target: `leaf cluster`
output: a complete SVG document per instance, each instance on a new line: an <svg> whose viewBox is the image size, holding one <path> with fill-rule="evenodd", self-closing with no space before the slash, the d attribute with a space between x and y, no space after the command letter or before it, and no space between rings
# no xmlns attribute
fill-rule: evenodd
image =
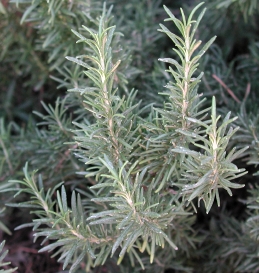
<svg viewBox="0 0 259 273"><path fill-rule="evenodd" d="M21 13L21 22L26 24L33 33L25 42L29 49L25 51L19 67L27 69L23 76L32 75L36 77L29 81L30 86L36 84L35 90L45 89L49 74L63 88L68 89L68 95L57 98L54 104L43 102L41 107L45 111L34 111L40 122L36 125L33 118L25 129L18 123L1 124L0 146L1 172L1 192L16 191L19 201L9 205L30 208L34 216L33 222L19 227L33 227L35 238L44 237L43 243L48 242L40 251L52 251L70 272L77 272L79 267L88 272L95 272L103 266L109 271L154 272L163 272L171 269L177 272L191 272L197 268L197 261L202 258L204 272L243 272L257 269L256 255L258 231L257 227L258 209L257 187L252 187L246 220L238 221L224 212L219 220L214 215L218 209L214 204L225 207L228 200L226 193L230 195L245 184L240 178L247 173L244 164L237 163L240 157L245 156L245 164L258 165L257 115L250 104L248 79L256 82L257 61L250 63L251 58L257 55L257 43L252 43L250 47L251 55L234 60L230 66L226 59L231 53L214 45L210 52L202 58L214 41L215 36L203 45L200 39L207 36L202 19L205 15L205 9L196 15L202 4L198 4L186 15L181 8L178 13L164 6L168 18L156 33L154 24L149 17L161 22L162 13L161 2L149 1L146 9L145 2L118 3L119 9L106 8L105 3L101 12L101 1L30 1L16 0L16 4ZM153 64L147 56L155 56L157 49L155 43L164 35L174 44L173 53L163 52L159 57L160 64ZM3 56L4 63L13 66L10 56L18 47L8 34L4 41L5 49ZM206 229L198 220L203 211L212 218L210 226ZM2 27L6 30L6 25L13 15L8 13L9 6L1 5L0 10L7 17ZM244 13L246 19L257 9L247 0ZM217 1L217 7L227 13L230 3ZM8 95L11 99L17 81L10 85ZM40 72L33 66L28 66L24 60L31 57L35 58L32 62ZM220 107L221 116L217 114L216 99L219 105L225 103L228 107ZM23 170L25 177L22 181L21 165L28 160ZM219 257L225 262L216 267ZM36 178L36 171L30 172L28 166L41 174ZM240 118L231 117L230 109ZM201 92L213 100L206 101ZM79 39L75 47L73 35ZM235 1L237 5L243 5L242 1ZM165 39L159 45L163 49ZM17 44L22 43L18 35ZM231 89L236 85L235 94ZM201 70L206 67L205 75ZM165 89L161 90L166 81Z"/></svg>

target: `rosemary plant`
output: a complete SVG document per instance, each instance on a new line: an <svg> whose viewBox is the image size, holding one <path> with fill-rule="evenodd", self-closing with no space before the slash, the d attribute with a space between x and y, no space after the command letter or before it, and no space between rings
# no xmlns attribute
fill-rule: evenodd
<svg viewBox="0 0 259 273"><path fill-rule="evenodd" d="M5 50L1 57L6 65L23 71L23 78L31 74L30 85L46 99L40 106L44 111L33 111L39 122L35 126L35 120L26 116L21 119L28 122L26 129L14 122L6 126L3 118L0 123L1 193L15 191L16 203L7 203L11 207L28 207L34 216L32 223L23 224L17 228L33 227L35 240L42 236L45 244L40 251L52 252L69 272L97 272L103 266L107 272L164 272L171 269L175 272L197 272L197 260L202 259L203 265L199 272L258 272L258 260L253 251L257 250L258 226L258 186L251 186L247 220L239 222L225 212L227 196L246 185L239 179L248 172L236 159L246 156L245 160L248 165L257 165L259 161L257 129L258 115L248 116L249 84L243 97L230 92L227 97L222 90L227 88L221 80L231 74L223 60L215 60L215 55L223 58L228 52L221 53L217 45L202 59L217 37L207 38L201 21L207 9L201 9L203 3L199 3L186 15L182 8L179 12L165 6L162 14L161 1L148 1L147 14L144 16L145 5L135 0L131 3L117 3L121 10L130 12L123 17L117 9L101 1L26 1L12 1L22 13L21 23L27 23L37 38L27 42L24 32L15 42L9 34L4 38ZM174 52L164 51L159 58L160 64L153 65L147 58L147 54L154 55L157 47L151 44L163 38L161 49L170 40ZM33 48L32 52L24 49L19 66L11 63L12 48L17 43ZM48 75L59 84L61 96L44 94L44 86L50 82ZM236 5L246 9L242 15L246 19L256 11L258 5L237 1ZM159 21L163 13L169 16L156 33L148 18L156 17ZM137 19L134 26L141 25L135 30L131 29L124 35L126 18L133 16ZM12 17L7 11L10 7L3 3L0 7L0 12L6 16L5 27ZM229 9L230 1L217 1L217 8ZM219 116L215 101L226 102L228 109L221 107ZM208 228L198 224L200 215L209 221ZM17 83L13 82L7 89L11 97ZM4 118L11 121L16 114L6 113ZM223 202L223 206L218 218L213 216ZM218 257L223 257L224 264L216 266ZM46 100L57 96L54 106ZM252 52L257 56L257 45L253 43ZM239 67L245 67L247 60L241 59ZM222 243L219 239L230 240L229 244ZM212 99L207 101L201 90ZM28 57L31 61L26 64L23 59ZM198 37L204 37L207 42L203 43ZM19 170L24 162L23 175ZM229 110L233 111L238 118L232 116ZM30 107L36 110L30 100ZM40 71L40 79L35 71ZM62 91L68 89L65 96ZM201 71L206 66L205 74ZM134 10L135 3L139 9Z"/></svg>

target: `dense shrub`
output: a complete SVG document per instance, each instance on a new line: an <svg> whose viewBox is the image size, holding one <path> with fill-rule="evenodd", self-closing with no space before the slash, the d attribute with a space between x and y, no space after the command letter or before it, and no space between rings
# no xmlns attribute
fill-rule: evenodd
<svg viewBox="0 0 259 273"><path fill-rule="evenodd" d="M64 272L226 272L259 272L258 247L259 226L258 221L259 188L257 184L259 156L258 79L258 1L251 0L221 1L180 1L134 0L130 1L52 0L3 0L0 4L1 19L0 24L1 54L0 121L0 182L2 209L1 229L10 235L10 222L19 208L31 211L32 218L25 214L19 228L32 227L35 239L43 237L43 246L39 251L50 251L63 265ZM15 272L4 260L7 251L0 258L1 272ZM5 246L3 240L0 250Z"/></svg>

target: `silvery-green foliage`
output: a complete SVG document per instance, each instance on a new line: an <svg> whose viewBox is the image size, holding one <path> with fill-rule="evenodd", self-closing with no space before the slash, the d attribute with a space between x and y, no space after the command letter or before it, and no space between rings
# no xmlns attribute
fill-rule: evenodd
<svg viewBox="0 0 259 273"><path fill-rule="evenodd" d="M3 273L11 273L16 271L17 269L18 268L8 269L3 269L3 267L10 264L10 262L5 262L3 261L8 253L8 250L5 250L3 253L4 244L5 246L5 241L2 241L0 245L0 272Z"/></svg>
<svg viewBox="0 0 259 273"><path fill-rule="evenodd" d="M118 262L117 269L127 265L137 271L145 269L152 273L152 265L161 272L169 268L184 272L192 272L192 264L188 264L187 258L200 255L195 253L205 239L195 227L197 204L204 203L206 212L210 212L215 201L220 205L220 189L232 196L232 190L244 185L233 181L246 173L244 169L239 169L233 161L245 152L246 144L239 149L232 148L229 152L228 145L239 128L232 126L236 120L227 113L221 120L216 111L216 102L213 96L211 106L204 107L205 100L198 89L204 73L199 73L199 61L214 41L215 37L203 45L196 37L205 9L197 13L202 4L197 5L188 16L180 9L181 21L165 6L167 17L165 25L161 24L158 36L153 35L150 39L154 41L163 34L169 37L174 48L175 58L161 57L162 65L157 65L156 75L164 67L169 66L162 74L168 82L164 91L154 95L164 102L153 106L138 100L138 92L127 85L133 73L138 74L140 70L131 70L128 48L123 54L123 35L116 28L112 19L112 9L104 4L101 16L99 7L95 10L90 1L15 1L28 4L21 21L33 22L38 26L40 37L38 41L44 52L48 52L49 72L56 67L60 76L52 76L61 86L69 89L66 97L56 99L55 105L41 103L47 114L35 113L41 118L28 150L31 154L23 170L25 178L16 177L10 181L14 192L30 195L30 200L9 206L29 207L35 216L33 222L19 227L32 226L36 237L43 237L51 242L40 251L53 251L65 268L74 273L83 263L86 273L103 264ZM73 28L72 32L78 40L74 46L64 38L68 25ZM60 56L62 50L68 61L64 69L60 67L64 60ZM7 149L3 149L4 164L9 166ZM35 171L30 172L28 168L38 169L41 174L37 176ZM177 30L171 32L170 24ZM69 184L73 190L70 198ZM20 150L24 142L18 142ZM67 49L64 42L70 43ZM81 17L83 26L79 25Z"/></svg>

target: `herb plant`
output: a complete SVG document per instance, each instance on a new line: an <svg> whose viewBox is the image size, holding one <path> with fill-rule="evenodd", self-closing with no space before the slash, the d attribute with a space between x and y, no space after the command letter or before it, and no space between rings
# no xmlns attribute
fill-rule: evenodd
<svg viewBox="0 0 259 273"><path fill-rule="evenodd" d="M214 58L221 50L214 44L216 37L210 38L200 32L206 9L202 9L203 3L199 3L187 13L180 9L177 15L167 6L161 7L162 2L148 1L146 18L168 16L157 32L141 12L146 8L136 1L118 8L128 10L128 15L122 16L110 2L94 1L18 1L1 2L0 9L6 19L0 27L7 31L7 23L13 20L11 10L15 5L22 10L21 23L27 24L34 33L29 41L24 40L26 33L18 33L16 38L3 34L4 52L1 57L6 67L23 70L22 77L27 80L20 87L32 86L44 100L36 110L32 99L27 107L34 111L34 118L22 109L14 113L4 111L0 129L1 163L1 193L15 192L15 199L3 200L10 207L25 207L33 214L32 222L23 224L17 228L32 227L35 240L42 236L44 245L39 251L50 251L63 265L63 270L70 272L161 272L196 272L199 267L199 272L259 272L259 263L256 255L258 234L258 187L255 183L250 185L250 197L242 203L248 204L246 220L239 220L228 215L225 209L231 196L245 186L244 177L249 177L243 162L253 166L258 164L258 143L256 126L258 119L255 109L247 109L251 85L247 85L243 98L236 96L218 75L217 68L227 69L227 64L215 65ZM174 51L166 51L159 56L160 63L152 64L146 58L145 47L151 55L157 54L154 45L144 44L140 51L129 37L130 32L123 34L125 17L133 16L148 29L148 34L141 27L132 32L135 37L143 37L155 43L164 36L161 46L170 43ZM24 46L20 63L12 63L15 42L31 47L27 52ZM255 11L257 6L251 3L242 15L245 23ZM8 92L10 101L20 78L8 85ZM57 82L61 91L44 91L47 86L52 87ZM239 66L249 67L245 58L239 60ZM226 2L218 3L217 8L229 8ZM218 111L217 103L227 102ZM219 258L225 261L219 267L216 263ZM207 226L200 222L199 216L206 220ZM140 9L131 13L135 3ZM251 51L256 54L256 43ZM204 35L206 42L199 40ZM200 269L198 260L203 261ZM237 76L233 72L229 78ZM7 74L2 83L7 82ZM2 228L9 231L2 223Z"/></svg>

